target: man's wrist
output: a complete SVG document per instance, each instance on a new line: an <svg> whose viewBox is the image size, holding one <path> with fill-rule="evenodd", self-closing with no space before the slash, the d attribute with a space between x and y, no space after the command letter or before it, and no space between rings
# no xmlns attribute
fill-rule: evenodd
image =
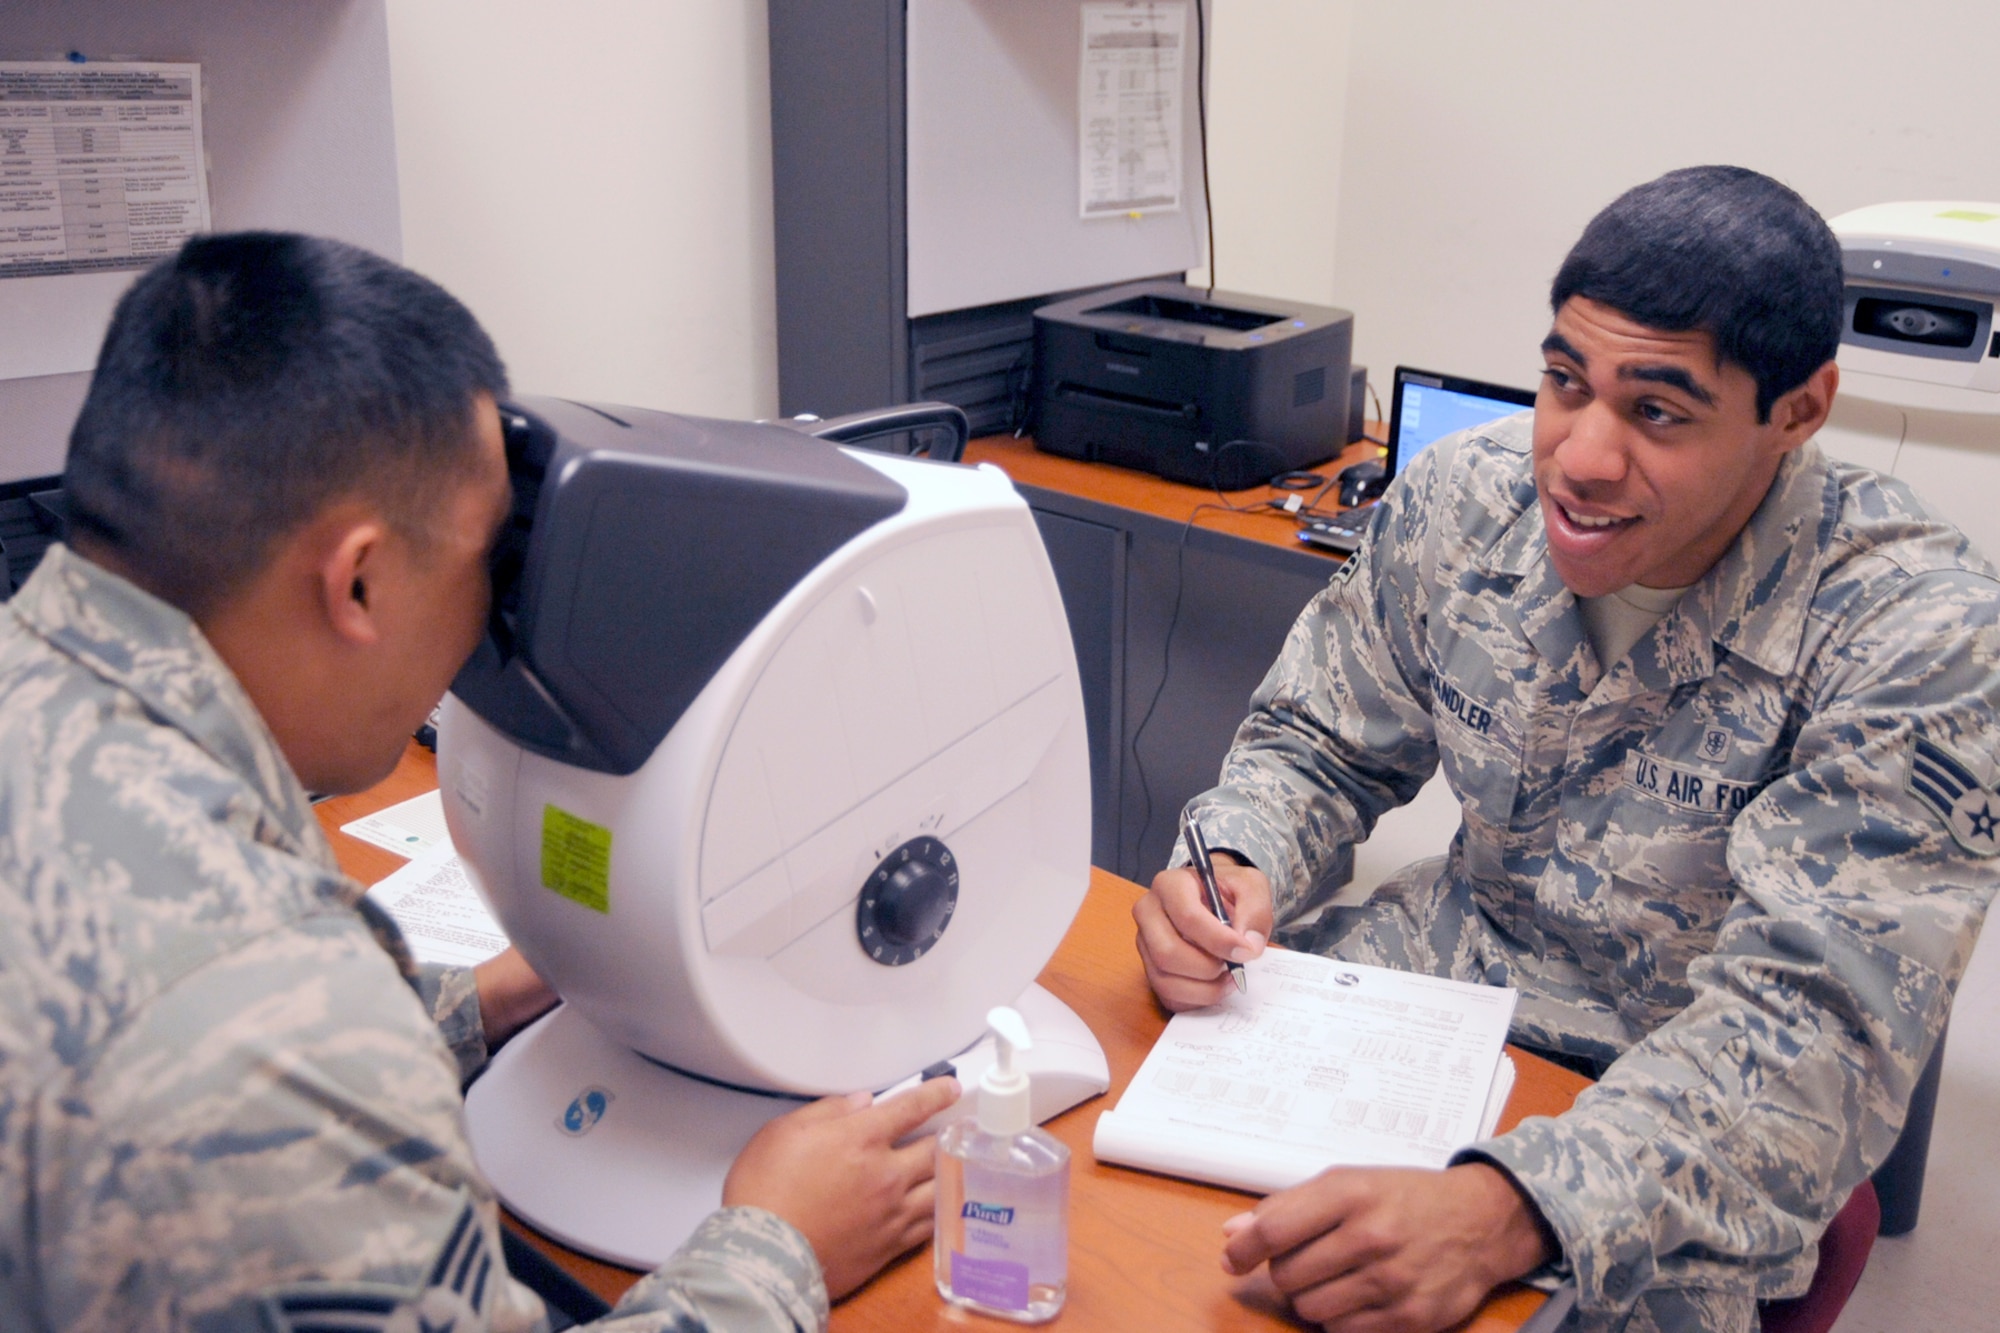
<svg viewBox="0 0 2000 1333"><path fill-rule="evenodd" d="M554 1005L557 996L512 948L472 969L477 989L482 1027L489 1048L496 1049L521 1028Z"/></svg>
<svg viewBox="0 0 2000 1333"><path fill-rule="evenodd" d="M1494 1285L1520 1278L1558 1258L1562 1252L1559 1241L1533 1200L1509 1173L1493 1163L1473 1160L1448 1169L1454 1173L1465 1173L1464 1177L1475 1189L1490 1226L1489 1240L1481 1249Z"/></svg>

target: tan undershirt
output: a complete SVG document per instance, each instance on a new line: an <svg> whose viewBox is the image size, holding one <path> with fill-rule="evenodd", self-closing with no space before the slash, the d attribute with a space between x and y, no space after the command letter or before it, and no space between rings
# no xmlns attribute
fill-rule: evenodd
<svg viewBox="0 0 2000 1333"><path fill-rule="evenodd" d="M1603 670L1608 672L1646 632L1669 612L1688 589L1684 587L1656 589L1634 584L1604 596L1578 599L1587 634Z"/></svg>

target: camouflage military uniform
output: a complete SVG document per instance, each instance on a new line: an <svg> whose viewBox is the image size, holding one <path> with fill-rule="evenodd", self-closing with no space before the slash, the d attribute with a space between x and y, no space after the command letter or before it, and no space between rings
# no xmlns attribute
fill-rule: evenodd
<svg viewBox="0 0 2000 1333"><path fill-rule="evenodd" d="M1823 1225L1892 1147L1995 888L2000 760L2000 592L1993 569L1898 483L1827 461L1811 443L1788 459L1736 546L1621 660L1601 670L1576 605L1550 564L1530 466L1530 413L1434 445L1384 499L1365 546L1303 612L1237 736L1218 787L1193 804L1213 844L1239 850L1272 878L1282 944L1521 989L1515 1038L1609 1066L1565 1117L1535 1120L1470 1152L1504 1164L1532 1195L1561 1242L1588 1328L1754 1328L1753 1301L1800 1293L1809 1282ZM1365 905L1285 930L1347 875L1352 849L1385 810L1411 798L1441 760L1464 815L1447 856L1401 870Z"/></svg>
<svg viewBox="0 0 2000 1333"><path fill-rule="evenodd" d="M492 1193L475 1168L462 1131L459 1064L419 999L399 935L337 868L300 786L241 688L185 616L58 546L0 617L0 1138L0 1330L115 1329L534 1329L545 1320L539 1300L505 1276ZM826 1319L826 1296L812 1251L792 1227L758 1209L720 1211L662 1269L638 1283L604 1326L634 1330L819 1328ZM427 990L468 1062L484 1057L468 975L460 972L429 976Z"/></svg>

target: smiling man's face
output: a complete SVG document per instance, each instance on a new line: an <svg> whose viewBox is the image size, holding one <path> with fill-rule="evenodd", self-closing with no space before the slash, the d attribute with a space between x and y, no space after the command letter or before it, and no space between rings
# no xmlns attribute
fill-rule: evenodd
<svg viewBox="0 0 2000 1333"><path fill-rule="evenodd" d="M1564 584L1578 596L1601 596L1635 583L1654 588L1681 587L1697 581L1732 544L1766 494L1784 455L1804 443L1824 419L1838 375L1830 363L1774 404L1768 422L1757 421L1755 379L1740 366L1719 363L1709 333L1654 330L1586 297L1565 301L1543 346L1545 366L1534 417L1534 470L1552 561Z"/></svg>

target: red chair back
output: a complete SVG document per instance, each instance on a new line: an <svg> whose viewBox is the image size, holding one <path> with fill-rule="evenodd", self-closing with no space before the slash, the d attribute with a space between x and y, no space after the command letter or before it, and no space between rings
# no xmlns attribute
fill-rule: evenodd
<svg viewBox="0 0 2000 1333"><path fill-rule="evenodd" d="M1862 1274L1880 1225L1881 1210L1872 1181L1863 1181L1826 1229L1820 1241L1818 1265L1808 1291L1798 1298L1762 1304L1760 1312L1763 1333L1829 1333Z"/></svg>

